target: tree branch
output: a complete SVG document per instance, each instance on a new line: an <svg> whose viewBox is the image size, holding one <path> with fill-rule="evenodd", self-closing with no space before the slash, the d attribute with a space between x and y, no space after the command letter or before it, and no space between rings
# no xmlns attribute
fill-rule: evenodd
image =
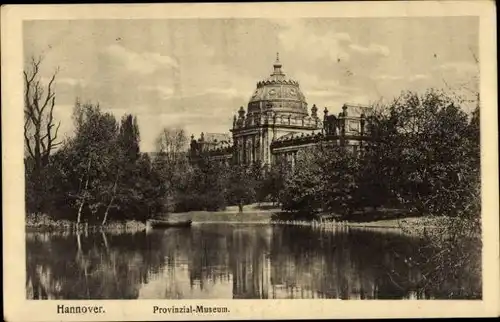
<svg viewBox="0 0 500 322"><path fill-rule="evenodd" d="M40 114L42 114L45 109L50 101L54 98L55 94L52 91L52 86L54 81L57 74L57 72L52 75L52 76L47 87L47 95L40 111ZM52 106L53 108L53 105Z"/></svg>
<svg viewBox="0 0 500 322"><path fill-rule="evenodd" d="M26 118L26 120L24 126L24 137L28 152L29 152L30 155L34 160L35 156L31 147L30 140L29 135L28 137L28 132L29 118Z"/></svg>
<svg viewBox="0 0 500 322"><path fill-rule="evenodd" d="M59 144L55 142L60 125L59 123L54 133L54 125L53 111L55 103L54 83L59 69L53 74L47 86L46 96L40 78L40 66L42 58L37 58L31 57L30 65L27 71L23 71L25 87L25 108L24 106L25 118L24 135L26 146L30 156L34 158L37 172L45 165L47 164L50 152ZM30 130L31 124L35 127ZM47 108L51 109L47 114Z"/></svg>
<svg viewBox="0 0 500 322"><path fill-rule="evenodd" d="M469 45L468 49L469 47L469 50L471 53L475 62L477 63L475 64L479 64L479 60L477 56L473 51L471 47Z"/></svg>

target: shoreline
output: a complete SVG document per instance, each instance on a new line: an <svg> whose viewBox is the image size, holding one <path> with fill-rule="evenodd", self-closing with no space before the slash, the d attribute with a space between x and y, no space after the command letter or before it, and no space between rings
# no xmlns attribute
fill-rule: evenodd
<svg viewBox="0 0 500 322"><path fill-rule="evenodd" d="M336 227L340 226L344 227L361 228L386 229L403 229L403 227L420 229L427 228L431 229L436 227L436 218L412 216L402 217L377 218L370 220L370 214L366 214L368 220L364 221L354 220L331 220L333 215L329 214L322 215L319 220L285 219L289 215L278 208L262 209L256 209L254 205L247 205L248 209L244 210L243 213L239 213L236 207L230 207L223 211L194 211L182 213L172 213L164 216L163 218L171 220L192 220L193 224L214 224L218 223L237 224L258 224L281 225L306 226L319 227ZM294 215L290 214L290 217Z"/></svg>
<svg viewBox="0 0 500 322"><path fill-rule="evenodd" d="M82 223L78 224L75 222L67 220L55 220L44 214L36 216L36 215L31 214L26 216L25 223L25 232L102 232L100 231L109 232L137 232L146 230L146 224L136 220L129 220L122 222L109 222L104 225L96 224Z"/></svg>
<svg viewBox="0 0 500 322"><path fill-rule="evenodd" d="M214 224L224 224L237 225L241 224L254 225L271 225L298 226L324 228L342 227L357 228L403 230L403 227L411 229L430 229L435 228L435 223L433 218L425 217L410 217L386 219L377 219L369 221L333 221L315 220L311 221L301 220L289 220L272 218L282 211L278 209L249 209L241 213L229 210L220 211L196 211L181 213L173 213L164 215L158 218L166 220L191 220L193 225ZM26 217L25 231L30 232L75 231L132 232L147 231L147 226L146 222L131 220L123 222L110 222L104 225L81 223L78 227L76 223L66 220L55 221L46 215L37 216L31 215Z"/></svg>

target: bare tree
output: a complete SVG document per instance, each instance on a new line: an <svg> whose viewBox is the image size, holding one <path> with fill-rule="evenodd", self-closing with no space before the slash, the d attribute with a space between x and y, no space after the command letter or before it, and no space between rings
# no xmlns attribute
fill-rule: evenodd
<svg viewBox="0 0 500 322"><path fill-rule="evenodd" d="M56 124L53 113L54 113L55 98L54 83L57 73L56 71L45 86L40 75L41 58L31 58L28 68L23 72L25 89L24 94L24 99L25 103L24 110L25 119L24 126L24 132L25 146L28 157L33 160L33 174L36 176L40 175L41 169L48 164L50 154L61 142L57 142L58 131L60 126L60 122Z"/></svg>
<svg viewBox="0 0 500 322"><path fill-rule="evenodd" d="M176 186L186 177L188 170L187 155L188 139L183 129L172 129L164 128L161 132L156 141L156 147L158 155L155 161L158 170L162 178L167 195L167 199L173 195Z"/></svg>
<svg viewBox="0 0 500 322"><path fill-rule="evenodd" d="M157 148L157 152L164 154L169 163L175 163L179 161L179 159L183 159L185 153L187 149L188 139L183 129L171 129L165 128L157 138L156 142Z"/></svg>
<svg viewBox="0 0 500 322"><path fill-rule="evenodd" d="M474 75L470 78L461 83L452 86L441 74L441 78L444 84L446 89L460 101L458 102L472 104L472 106L468 106L468 108L474 106L474 108L478 109L480 104L480 92L479 88L480 78L480 62L478 56L473 49L469 45L469 50L475 65L476 69L476 75Z"/></svg>

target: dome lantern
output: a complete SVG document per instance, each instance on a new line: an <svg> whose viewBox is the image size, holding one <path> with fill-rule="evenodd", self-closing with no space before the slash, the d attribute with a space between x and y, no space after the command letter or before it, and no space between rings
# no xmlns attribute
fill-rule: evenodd
<svg viewBox="0 0 500 322"><path fill-rule="evenodd" d="M307 105L305 97L300 88L298 82L286 76L282 69L282 65L280 61L279 53L277 53L276 60L273 65L273 73L266 79L258 82L255 90L248 104L247 113L260 113L265 110L275 112L279 114L292 114L298 116L308 116Z"/></svg>
<svg viewBox="0 0 500 322"><path fill-rule="evenodd" d="M276 56L276 60L273 66L274 67L274 71L272 75L271 73L271 76L276 75L284 75L283 71L281 69L282 65L279 59L279 52L277 52Z"/></svg>

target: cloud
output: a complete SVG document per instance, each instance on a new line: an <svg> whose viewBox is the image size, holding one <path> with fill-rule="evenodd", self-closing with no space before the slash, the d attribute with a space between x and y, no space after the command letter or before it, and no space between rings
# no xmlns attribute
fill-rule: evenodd
<svg viewBox="0 0 500 322"><path fill-rule="evenodd" d="M60 127L58 133L58 141L63 140L73 135L74 128L72 118L74 105L68 104L56 104L54 107L54 118L57 124L60 122Z"/></svg>
<svg viewBox="0 0 500 322"><path fill-rule="evenodd" d="M350 57L342 44L351 42L351 38L349 34L342 32L329 31L322 35L310 32L305 24L299 20L285 20L277 22L282 28L278 35L278 38L283 48L288 52L293 53L302 58L311 60L315 60L326 57L332 60L341 59L346 60Z"/></svg>
<svg viewBox="0 0 500 322"><path fill-rule="evenodd" d="M324 84L323 86L312 87L303 91L307 98L317 99L340 98L345 98L350 96L357 92L359 88L342 85L338 85L328 86L328 84Z"/></svg>
<svg viewBox="0 0 500 322"><path fill-rule="evenodd" d="M314 103L317 106L327 106L330 111L340 111L340 106L349 100L359 95L361 90L358 83L354 82L350 84L346 83L345 80L320 77L318 74L309 74L299 73L301 82L301 87L310 108Z"/></svg>
<svg viewBox="0 0 500 322"><path fill-rule="evenodd" d="M390 55L390 49L382 44L373 43L368 46L357 43L352 38L350 34L343 31L328 30L325 32L314 32L314 26L310 26L306 21L300 20L285 19L283 20L273 20L281 29L278 34L278 38L285 51L291 54L299 56L303 60L307 60L314 61L320 59L327 59L333 62L342 61L348 61L353 54L360 54L365 56L386 57Z"/></svg>
<svg viewBox="0 0 500 322"><path fill-rule="evenodd" d="M339 91L325 90L312 90L307 92L307 95L311 97L319 98L320 97L324 98L331 97L342 97L346 96L346 93L338 92Z"/></svg>
<svg viewBox="0 0 500 322"><path fill-rule="evenodd" d="M359 88L357 84L350 85L338 79L324 78L317 74L309 74L302 72L298 73L301 89L306 98L306 100L312 107L312 104L327 105L334 101L338 100L339 102L344 100L358 92L359 92Z"/></svg>
<svg viewBox="0 0 500 322"><path fill-rule="evenodd" d="M231 97L246 97L248 93L243 94L236 89L234 88L210 88L199 94L202 95L217 95Z"/></svg>
<svg viewBox="0 0 500 322"><path fill-rule="evenodd" d="M389 49L385 46L377 44L370 44L370 46L364 46L357 44L352 43L349 45L349 49L353 52L365 55L378 55L387 57L390 53Z"/></svg>
<svg viewBox="0 0 500 322"><path fill-rule="evenodd" d="M56 77L55 83L58 84L62 84L72 86L82 86L82 87L87 85L87 82L83 79L72 78L70 77L58 78Z"/></svg>
<svg viewBox="0 0 500 322"><path fill-rule="evenodd" d="M374 99L371 97L367 95L360 94L352 97L347 101L343 103L349 104L358 105L370 105L373 103Z"/></svg>
<svg viewBox="0 0 500 322"><path fill-rule="evenodd" d="M140 87L139 85L139 90L147 91L151 91L155 92L160 95L161 100L162 99L168 99L174 96L174 89L170 87L158 85L141 85Z"/></svg>
<svg viewBox="0 0 500 322"><path fill-rule="evenodd" d="M391 81L396 81L404 79L404 77L399 75L378 74L377 74L370 77L370 78L374 80Z"/></svg>
<svg viewBox="0 0 500 322"><path fill-rule="evenodd" d="M83 79L76 78L70 77L59 77L57 74L56 76L53 83L55 85L65 85L73 87L78 86L82 86L82 87L87 85L87 82ZM40 82L43 86L47 86L49 83L51 79L51 77L42 76L44 77L40 77Z"/></svg>
<svg viewBox="0 0 500 322"><path fill-rule="evenodd" d="M430 75L426 74L415 74L417 75L412 75L409 80L412 81L422 80L430 78Z"/></svg>
<svg viewBox="0 0 500 322"><path fill-rule="evenodd" d="M160 69L178 69L179 65L176 59L154 52L149 52L137 53L127 49L119 45L113 44L104 49L104 53L111 58L116 60L123 65L130 71L146 75L154 72Z"/></svg>
<svg viewBox="0 0 500 322"><path fill-rule="evenodd" d="M451 72L459 74L469 74L478 73L479 69L477 65L473 63L469 62L449 62L440 65L434 68L434 70L438 70L444 72Z"/></svg>
<svg viewBox="0 0 500 322"><path fill-rule="evenodd" d="M353 87L348 86L344 85L340 82L338 78L326 78L322 77L317 74L313 74L304 72L298 72L297 75L300 82L300 86L306 95L311 91L331 90L352 91Z"/></svg>
<svg viewBox="0 0 500 322"><path fill-rule="evenodd" d="M321 88L323 81L334 78L340 81L344 86L360 88L368 81L371 72L386 61L382 62L380 60L391 55L390 49L378 39L367 39L362 44L358 33L348 28L340 29L335 27L327 28L323 25L313 20L298 19L294 20L287 20L278 22L277 33L278 46L281 50L286 73L289 66L296 68L299 72L295 71L288 76L298 80L305 91L305 95L315 99L327 101L339 96L331 92L331 88ZM311 82L299 74L304 74L304 70L308 73L313 71L318 77L317 83ZM333 87L339 91L344 90Z"/></svg>
<svg viewBox="0 0 500 322"><path fill-rule="evenodd" d="M349 43L351 42L351 38L349 34L344 32L338 32L340 33L335 33L332 37L340 41L349 42Z"/></svg>
<svg viewBox="0 0 500 322"><path fill-rule="evenodd" d="M447 89L452 89L455 91L469 91L475 92L478 90L480 73L479 68L476 63L464 61L453 61L432 67L431 72L433 77L441 82L440 86L443 86Z"/></svg>
<svg viewBox="0 0 500 322"><path fill-rule="evenodd" d="M417 74L409 76L398 75L384 74L376 74L369 77L373 80L380 81L400 81L407 80L411 82L430 78L430 75L426 74Z"/></svg>

